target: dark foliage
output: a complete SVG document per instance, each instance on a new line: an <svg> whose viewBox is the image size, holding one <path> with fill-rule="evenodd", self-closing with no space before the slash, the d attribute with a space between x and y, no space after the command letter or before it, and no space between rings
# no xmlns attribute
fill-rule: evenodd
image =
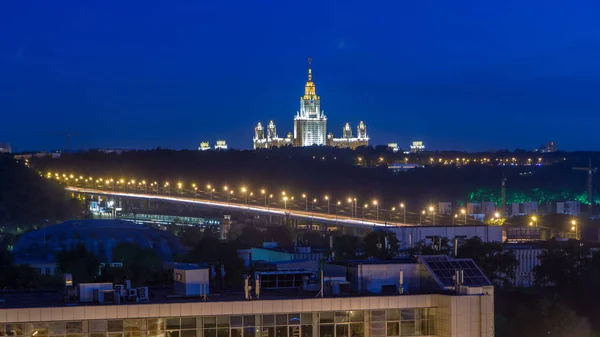
<svg viewBox="0 0 600 337"><path fill-rule="evenodd" d="M244 185L257 192L262 187L272 192L284 190L290 191L298 197L295 201L298 207L303 201L299 197L301 193L320 198L327 193L332 200L344 201L348 195L356 196L361 202L377 198L384 209L403 200L413 218L423 206L436 201L468 200L475 190L486 187L496 191L495 195L499 194L500 180L504 173L508 179L508 195L516 191L529 192L541 188L556 191L585 191L585 175L571 169L571 165L582 165L583 158L589 154L568 154L572 159L568 164L559 157L566 154L545 155L544 161L559 162L555 165L539 167L533 166L503 167L474 164L460 167L432 166L395 175L384 165L398 160L404 163L405 155L391 153L383 149L362 148L356 151L317 147L313 148L286 148L267 151L183 151L158 150L126 152L118 155L91 151L86 153L66 155L58 159L37 158L33 162L35 168L44 172L52 171L73 172L99 177L146 179L148 181L183 181L187 183L195 182L201 186L210 183L220 189L221 185L238 186ZM440 155L465 157L465 153L428 153L408 156L410 163L429 163L430 158ZM525 158L540 156L529 153L520 154L500 153L496 156ZM489 201L486 195L473 195L474 201ZM366 168L356 162L359 156L371 166ZM282 202L277 197L272 202ZM385 159L380 165L379 157ZM481 153L481 157L491 155Z"/></svg>
<svg viewBox="0 0 600 337"><path fill-rule="evenodd" d="M53 224L61 220L65 220L79 216L81 210L80 206L75 200L68 198L62 186L55 182L42 178L34 171L6 156L0 156L0 226L5 226L11 228L17 227L26 228L32 226L38 226L43 220Z"/></svg>

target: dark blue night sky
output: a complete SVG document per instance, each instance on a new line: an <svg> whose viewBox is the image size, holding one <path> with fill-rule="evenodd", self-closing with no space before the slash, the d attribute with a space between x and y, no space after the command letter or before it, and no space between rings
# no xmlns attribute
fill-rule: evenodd
<svg viewBox="0 0 600 337"><path fill-rule="evenodd" d="M313 57L314 77L328 121L328 130L339 136L344 123L366 122L373 145L396 141L405 148L413 139L423 139L430 149L486 150L508 148L533 148L553 139L561 149L600 149L600 0L553 1L541 0L469 1L273 1L136 1L50 1L4 0L0 2L0 142L10 142L16 151L64 147L64 139L55 133L71 130L80 133L73 141L73 147L149 148L153 147L196 148L201 140L226 139L232 147L250 148L253 126L274 118L281 136L291 131L306 77L306 58Z"/></svg>

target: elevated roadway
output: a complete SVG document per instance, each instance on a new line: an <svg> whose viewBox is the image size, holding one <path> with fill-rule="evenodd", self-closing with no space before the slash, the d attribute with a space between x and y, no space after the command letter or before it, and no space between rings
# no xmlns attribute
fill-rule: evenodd
<svg viewBox="0 0 600 337"><path fill-rule="evenodd" d="M394 222L377 221L370 219L342 216L338 214L328 214L317 212L310 212L291 209L276 208L264 206L251 205L233 202L229 202L205 199L141 193L133 193L117 191L110 191L98 189L71 186L67 186L65 190L78 193L111 196L128 198L156 200L171 202L191 204L226 210L242 212L249 212L262 215L267 215L282 217L287 217L291 219L312 221L320 224L335 225L340 225L361 228L369 228L378 227L385 228L401 226L415 226L407 224Z"/></svg>

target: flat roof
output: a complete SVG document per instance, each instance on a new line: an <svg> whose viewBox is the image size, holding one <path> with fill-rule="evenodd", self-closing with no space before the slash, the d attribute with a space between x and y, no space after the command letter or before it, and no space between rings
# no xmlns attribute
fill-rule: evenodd
<svg viewBox="0 0 600 337"><path fill-rule="evenodd" d="M4 303L0 302L0 310L5 309L39 308L64 307L103 306L114 306L118 304L100 304L92 302L76 302L67 304L63 303L63 296L61 291L51 291L29 292L16 291L14 292L0 292L0 300L4 300ZM209 295L206 302L201 297L183 297L175 295L172 290L163 288L157 289L149 288L150 298L149 303L122 302L117 306L125 306L135 304L166 304L189 303L204 303L226 302L245 301L243 291L212 294ZM260 301L284 300L315 299L315 292L296 291L295 289L287 290L276 290L270 291L262 289L260 296ZM411 294L402 295L394 294L355 294L335 296L325 296L325 299L340 298L384 297L438 294L450 294L449 292L441 290L439 291L429 291L421 293L410 292Z"/></svg>

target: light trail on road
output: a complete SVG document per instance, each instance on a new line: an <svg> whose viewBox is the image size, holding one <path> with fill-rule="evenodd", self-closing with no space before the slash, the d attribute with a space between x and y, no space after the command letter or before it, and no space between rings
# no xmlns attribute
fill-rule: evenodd
<svg viewBox="0 0 600 337"><path fill-rule="evenodd" d="M72 186L67 186L65 189L72 192L125 197L132 198L158 200L200 205L211 207L228 209L242 211L255 212L261 214L280 216L288 216L292 218L302 219L315 221L321 223L347 225L357 227L375 227L386 228L402 226L412 226L412 225L401 223L393 223L380 221L368 220L360 218L344 217L337 215L326 214L295 210L243 204L228 202L183 197L148 194L109 191L97 189L84 188Z"/></svg>

